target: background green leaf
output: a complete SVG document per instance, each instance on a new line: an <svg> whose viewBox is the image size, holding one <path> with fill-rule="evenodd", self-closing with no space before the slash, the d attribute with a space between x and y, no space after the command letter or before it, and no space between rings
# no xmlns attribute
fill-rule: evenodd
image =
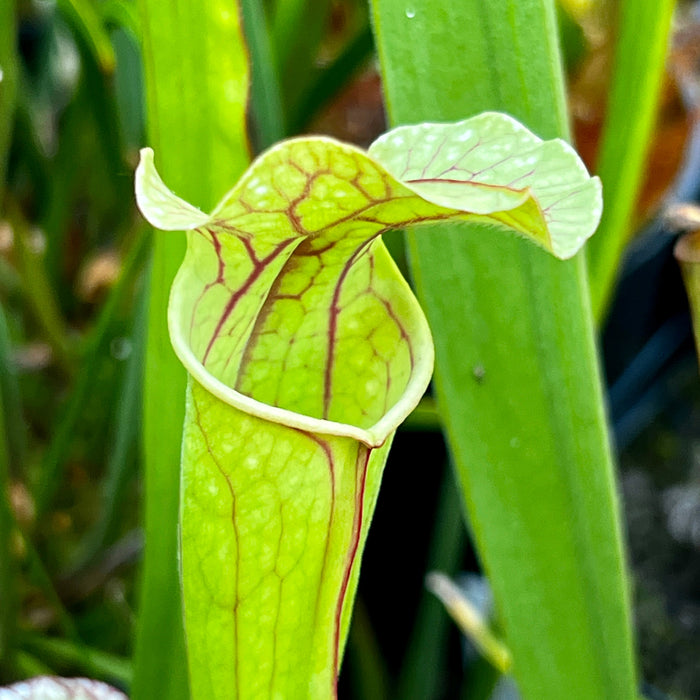
<svg viewBox="0 0 700 700"><path fill-rule="evenodd" d="M175 189L202 207L210 207L242 171L248 160L245 113L248 84L247 56L242 39L236 7L222 0L203 4L194 0L177 0L165 3L155 0L141 0L143 51L146 83L149 141L163 156L161 167ZM177 565L177 536L180 447L184 408L185 374L170 347L166 324L166 309L170 285L184 253L183 238L161 236L154 239L144 387L144 444L146 471L145 516L146 545L132 698L147 700L163 695L169 699L189 697Z"/></svg>
<svg viewBox="0 0 700 700"><path fill-rule="evenodd" d="M611 83L606 110L605 122L598 153L596 170L603 182L606 202L598 234L588 249L589 276L594 316L600 322L606 313L626 244L633 233L635 210L645 172L646 160L653 134L658 103L666 70L666 60L675 0L620 0L617 17L618 29Z"/></svg>
<svg viewBox="0 0 700 700"><path fill-rule="evenodd" d="M462 227L426 237L409 235L412 270L436 340L436 374L438 395L479 554L488 574L514 662L514 673L524 698L561 699L562 687L573 698L636 698L628 592L613 469L609 449L583 259L560 263L507 237L486 241L474 228ZM461 118L482 110L505 110L545 137L566 136L566 120L553 3L539 0L499 0L492 2L405 2L377 0L373 3L375 28L390 116L394 123Z"/></svg>

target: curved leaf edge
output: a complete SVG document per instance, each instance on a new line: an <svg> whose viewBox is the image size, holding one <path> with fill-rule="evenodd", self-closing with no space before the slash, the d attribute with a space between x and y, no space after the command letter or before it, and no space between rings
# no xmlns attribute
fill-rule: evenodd
<svg viewBox="0 0 700 700"><path fill-rule="evenodd" d="M397 175L378 153L390 139L416 128L433 129L438 134L468 129L490 119L496 120L522 137L530 149L558 148L580 180L582 187L593 188L598 207L588 217L589 224L577 239L565 249L549 249L562 260L574 255L595 230L602 208L599 178L591 178L572 147L560 139L544 141L510 116L499 113L486 113L455 123L428 123L415 126L401 126L380 137L365 151L329 137L300 137L280 142L261 154L248 170L208 216L177 196L164 184L155 167L153 149L143 148L136 172L136 197L139 208L150 223L161 230L174 231L192 231L215 221L224 213L227 204L260 169L266 157L294 142L313 140L355 150L372 159L393 179L422 198L437 204L429 195ZM180 292L186 293L178 281L188 262L186 255L171 291L168 319L171 341L178 357L193 378L222 401L246 413L287 426L316 433L355 438L369 447L380 447L418 404L428 385L433 372L434 352L429 327L421 309L409 286L398 272L419 331L418 346L423 349L414 372L403 394L375 425L367 428L309 416L261 402L235 390L211 374L192 352L177 316ZM514 210L529 199L545 217L537 197L529 185L521 190L500 186L495 187L510 191L510 202L498 211ZM475 215L488 215L488 210L479 211ZM464 184L481 185L477 182Z"/></svg>
<svg viewBox="0 0 700 700"><path fill-rule="evenodd" d="M261 402L237 391L212 375L195 355L190 346L178 315L180 307L179 294L187 294L179 280L188 266L189 247L173 283L168 308L168 326L174 351L192 378L223 402L248 414L286 426L311 433L353 438L372 448L381 447L418 404L428 386L433 373L434 353L432 337L423 312L407 282L397 271L397 276L410 303L419 334L415 345L423 350L418 357L410 381L400 398L373 426L364 429L351 424L316 418ZM210 215L205 214L174 194L163 182L155 167L153 149L143 147L136 173L136 197L139 208L153 226L166 231L192 231L216 219L217 212L230 197L243 185L249 174L245 174ZM282 146L288 141L269 149L266 153ZM335 139L323 139L337 144Z"/></svg>
<svg viewBox="0 0 700 700"><path fill-rule="evenodd" d="M448 138L453 134L465 134L466 130L479 135L481 127L488 127L490 121L512 130L511 136L520 136L520 149L512 153L514 158L536 155L541 156L546 152L556 151L570 172L575 174L582 190L590 190L593 206L588 215L587 224L575 238L562 232L545 217L538 182L519 189L506 185L485 185L478 181L468 183L476 186L510 191L513 197L509 205L499 210L505 212L514 210L530 200L546 223L549 239L546 246L533 238L528 239L564 261L576 255L585 243L597 230L603 211L602 182L598 176L591 176L574 147L563 138L542 139L508 113L487 111L457 122L424 122L398 126L378 137L367 149L367 154L405 187L426 200L441 206L450 206L441 198L436 198L415 183L400 176L392 165L396 152L392 153L391 145L407 136L409 140L414 137L417 130L425 132L429 139ZM485 216L496 213L494 207L481 207L477 204L469 209L474 214Z"/></svg>
<svg viewBox="0 0 700 700"><path fill-rule="evenodd" d="M213 376L197 358L191 349L178 316L179 303L178 294L185 291L178 282L179 271L173 283L168 310L168 326L174 351L193 379L223 402L247 414L302 431L317 434L352 438L371 448L381 447L419 403L427 388L433 373L434 361L434 346L427 321L408 284L401 278L415 315L414 319L421 335L416 344L423 350L417 358L412 376L402 395L376 424L365 429L351 424L317 418L267 404L239 392ZM187 262L187 255L180 269L184 269Z"/></svg>

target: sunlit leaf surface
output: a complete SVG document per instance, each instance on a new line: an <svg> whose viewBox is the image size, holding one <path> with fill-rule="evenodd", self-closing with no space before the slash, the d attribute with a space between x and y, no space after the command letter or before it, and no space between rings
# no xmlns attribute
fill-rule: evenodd
<svg viewBox="0 0 700 700"><path fill-rule="evenodd" d="M152 151L144 149L137 173L137 200L146 218L159 229L188 231L188 252L173 287L168 314L173 346L194 380L190 382L183 452L182 563L192 687L196 697L239 697L328 697L335 685L359 568L358 563L392 434L421 398L432 374L433 348L425 317L380 240L388 229L454 220L476 221L519 232L561 258L572 256L594 230L601 212L600 188L563 141L543 142L506 115L490 114L456 124L403 127L383 136L367 152L323 137L286 140L261 156L209 216L170 193L155 171Z"/></svg>

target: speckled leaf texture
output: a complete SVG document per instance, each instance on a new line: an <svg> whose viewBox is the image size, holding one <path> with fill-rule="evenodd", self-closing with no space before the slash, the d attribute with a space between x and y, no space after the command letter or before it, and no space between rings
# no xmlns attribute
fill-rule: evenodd
<svg viewBox="0 0 700 700"><path fill-rule="evenodd" d="M338 669L347 632L363 546L393 432L422 397L432 374L433 346L423 313L381 242L381 234L392 228L456 219L481 221L525 235L560 258L571 257L594 231L601 213L600 182L589 176L570 147L561 141L543 142L507 115L485 114L460 123L405 126L384 135L367 152L323 137L284 141L261 156L211 214L207 215L173 195L158 177L150 149L144 149L136 180L137 199L144 216L159 229L188 231L187 255L172 288L168 322L174 348L190 374L184 439L181 537L186 629L194 698L335 698Z"/></svg>
<svg viewBox="0 0 700 700"><path fill-rule="evenodd" d="M0 700L127 700L126 695L102 682L81 678L65 678L41 676L29 680L20 682L0 689Z"/></svg>

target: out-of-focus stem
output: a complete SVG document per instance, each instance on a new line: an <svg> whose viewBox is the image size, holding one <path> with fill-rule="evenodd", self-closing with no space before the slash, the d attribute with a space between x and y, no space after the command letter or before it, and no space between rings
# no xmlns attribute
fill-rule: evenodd
<svg viewBox="0 0 700 700"><path fill-rule="evenodd" d="M426 586L443 604L447 611L463 632L491 664L502 673L508 672L512 663L511 654L505 645L495 636L481 616L471 603L449 577L439 572L431 572L426 578Z"/></svg>
<svg viewBox="0 0 700 700"><path fill-rule="evenodd" d="M674 249L674 254L680 265L684 282L690 305L696 350L700 359L700 230L696 230L682 236L678 241Z"/></svg>

